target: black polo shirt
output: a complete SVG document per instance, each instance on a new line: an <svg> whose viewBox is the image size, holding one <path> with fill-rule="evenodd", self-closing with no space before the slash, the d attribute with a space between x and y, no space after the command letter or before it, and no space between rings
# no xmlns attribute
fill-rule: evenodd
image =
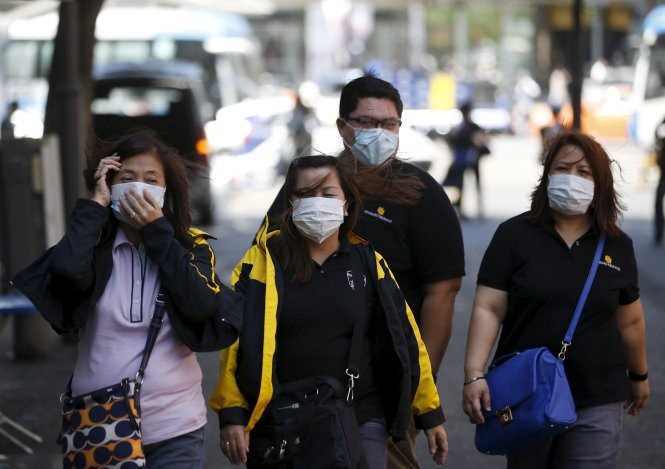
<svg viewBox="0 0 665 469"><path fill-rule="evenodd" d="M429 174L414 165L398 160L393 161L393 171L418 177L424 184L422 196L416 205L398 205L387 202L380 198L364 201L362 212L354 231L362 237L368 240L379 253L384 256L417 320L420 321L420 313L424 296L422 285L439 281L463 277L465 273L463 238L458 218L444 190Z"/></svg>
<svg viewBox="0 0 665 469"><path fill-rule="evenodd" d="M551 225L538 226L527 221L526 213L503 222L497 229L483 257L478 276L478 284L506 291L509 295L508 306L495 356L539 346L547 346L554 354L558 353L587 277L599 238L591 232L586 233L569 248ZM638 275L632 240L622 232L618 237L607 239L595 277L565 360L565 369L577 407L583 407L621 401L628 397L628 385L620 336L615 321L615 312L618 306L632 303L639 298Z"/></svg>
<svg viewBox="0 0 665 469"><path fill-rule="evenodd" d="M365 317L363 343L361 355L360 374L355 391L355 409L361 424L372 417L382 417L383 413L373 374L370 334L370 322L379 305L379 300L367 266L363 265L360 252L344 238L338 251L332 254L321 266L312 261L315 267L311 280L305 283L294 280L293 270L284 270L284 287L277 327L275 367L278 381L284 383L318 375L334 376L344 384L348 383L345 371L348 367L349 353L355 318L363 307Z"/></svg>

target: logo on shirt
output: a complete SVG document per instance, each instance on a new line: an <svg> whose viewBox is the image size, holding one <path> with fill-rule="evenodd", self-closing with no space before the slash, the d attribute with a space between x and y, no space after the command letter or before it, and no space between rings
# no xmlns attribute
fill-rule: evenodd
<svg viewBox="0 0 665 469"><path fill-rule="evenodd" d="M599 263L600 264L613 269L617 271L621 271L621 267L614 265L611 256L607 255L604 255L603 258Z"/></svg>
<svg viewBox="0 0 665 469"><path fill-rule="evenodd" d="M369 210L364 210L364 214L365 214L371 217L377 218L388 223L392 223L394 221L393 220L385 216L385 212L386 212L385 208L381 206L379 206L376 211L377 212L373 212Z"/></svg>
<svg viewBox="0 0 665 469"><path fill-rule="evenodd" d="M351 270L346 271L347 281L349 285L352 290L355 290L353 275ZM367 280L365 275L363 273L363 286L367 286L366 285Z"/></svg>

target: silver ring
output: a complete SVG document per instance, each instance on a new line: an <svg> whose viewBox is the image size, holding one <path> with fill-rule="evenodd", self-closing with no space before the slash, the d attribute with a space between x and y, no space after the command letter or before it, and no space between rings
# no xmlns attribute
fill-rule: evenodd
<svg viewBox="0 0 665 469"><path fill-rule="evenodd" d="M130 218L134 218L136 214L135 210L134 212L133 210L130 215Z"/></svg>
<svg viewBox="0 0 665 469"><path fill-rule="evenodd" d="M230 441L226 441L225 444L227 447L230 446Z"/></svg>

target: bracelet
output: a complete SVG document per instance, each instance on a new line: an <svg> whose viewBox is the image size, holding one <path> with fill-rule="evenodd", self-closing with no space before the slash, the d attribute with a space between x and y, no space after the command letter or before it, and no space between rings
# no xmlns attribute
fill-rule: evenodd
<svg viewBox="0 0 665 469"><path fill-rule="evenodd" d="M648 379L648 371L643 374L637 374L630 371L627 372L628 378L632 381L644 381Z"/></svg>
<svg viewBox="0 0 665 469"><path fill-rule="evenodd" d="M467 379L463 382L464 387L465 386L476 381L480 380L484 380L486 379L485 376L474 376Z"/></svg>

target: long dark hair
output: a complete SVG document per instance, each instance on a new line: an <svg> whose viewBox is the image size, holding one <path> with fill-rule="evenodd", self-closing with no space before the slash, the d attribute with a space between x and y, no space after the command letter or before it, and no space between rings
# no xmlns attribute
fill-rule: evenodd
<svg viewBox="0 0 665 469"><path fill-rule="evenodd" d="M188 173L182 158L177 154L176 150L160 140L152 130L143 128L133 129L113 140L90 139L86 157L86 168L83 173L86 187L91 193L95 186L94 172L102 158L115 154L120 157L120 161L144 153L148 153L156 157L164 166L166 189L163 211L164 215L173 227L175 238L184 243L188 242L190 238L188 232L191 222ZM110 186L114 174L108 173L106 183ZM102 236L110 236L112 231L108 228Z"/></svg>
<svg viewBox="0 0 665 469"><path fill-rule="evenodd" d="M278 259L283 268L293 268L295 279L302 282L307 282L311 277L313 267L306 240L298 231L292 219L292 198L301 198L315 192L324 182L324 177L309 186L296 191L299 172L304 169L313 168L329 167L337 172L346 201L348 214L341 225L339 234L340 238L347 235L354 227L360 213L361 195L351 173L345 170L337 156L318 154L297 157L290 164L286 174L283 193L285 210L277 217L277 224L280 230L280 235L275 240L273 246Z"/></svg>
<svg viewBox="0 0 665 469"><path fill-rule="evenodd" d="M420 197L423 184L416 176L401 173L400 169L394 169L392 164L375 167L358 164L356 159L346 150L336 156L320 154L300 156L291 161L286 174L283 192L283 212L277 215L274 221L281 232L272 245L283 268L292 267L295 271L295 279L304 282L310 280L313 267L306 242L293 223L291 199L306 196L314 192L324 183L323 179L316 181L309 187L296 191L298 174L301 169L312 168L329 167L336 171L346 200L348 213L340 227L340 238L346 235L354 229L361 212L363 201L378 198L393 203L407 205L416 203Z"/></svg>
<svg viewBox="0 0 665 469"><path fill-rule="evenodd" d="M415 205L420 199L425 186L424 182L416 175L406 171L406 162L397 158L391 158L379 166L368 166L360 164L347 147L339 155L340 163L344 165L344 170L351 173L356 184L361 192L363 200L379 199L399 205Z"/></svg>
<svg viewBox="0 0 665 469"><path fill-rule="evenodd" d="M616 236L620 231L618 221L621 211L625 209L614 187L614 180L611 166L617 162L610 159L603 147L590 135L574 130L561 132L550 140L543 150L541 161L543 165L543 171L538 184L532 193L530 220L535 223L548 222L552 220L547 192L550 170L555 157L564 146L571 145L581 150L590 165L594 181L594 195L590 209L593 231L598 234L604 232L609 236Z"/></svg>

